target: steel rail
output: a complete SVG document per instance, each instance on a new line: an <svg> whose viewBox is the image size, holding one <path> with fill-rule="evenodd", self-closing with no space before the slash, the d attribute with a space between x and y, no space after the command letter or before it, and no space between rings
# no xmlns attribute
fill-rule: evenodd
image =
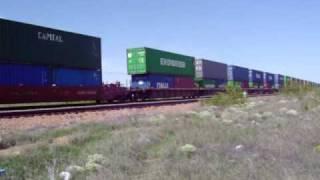
<svg viewBox="0 0 320 180"><path fill-rule="evenodd" d="M128 108L142 108L152 106L159 106L172 105L190 103L197 102L204 99L210 98L210 96L205 96L207 97L203 97L191 99L184 99L164 100L152 101L132 102L128 103L108 104L103 104L87 105L77 106L55 107L47 107L31 109L27 109L1 110L0 113L0 118L11 117L32 116L48 114L60 114L74 112L74 113L81 112L101 110L112 110ZM249 94L248 97L267 96L272 96L276 94Z"/></svg>

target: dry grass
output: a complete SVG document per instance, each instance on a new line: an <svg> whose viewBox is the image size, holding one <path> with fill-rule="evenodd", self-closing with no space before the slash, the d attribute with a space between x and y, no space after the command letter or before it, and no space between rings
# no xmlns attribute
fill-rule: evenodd
<svg viewBox="0 0 320 180"><path fill-rule="evenodd" d="M42 132L33 137L35 142L46 139L53 139L42 148L36 149L41 155L33 154L34 161L30 160L26 162L24 159L31 154L23 154L15 158L1 158L0 167L9 166L8 173L13 179L17 179L16 170L31 162L27 169L35 169L30 172L19 173L19 178L48 179L47 166L52 162L57 161L54 172L55 176L69 165L85 167L90 155L97 154L103 158L103 163L97 164L98 169L74 173L76 179L102 180L107 179L123 180L132 179L153 180L190 179L244 180L257 179L261 180L280 179L302 179L307 180L320 179L320 153L317 149L320 143L320 122L318 118L320 114L320 107L317 103L319 96L311 93L300 99L292 96L264 97L250 99L245 105L228 107L202 106L194 107L193 111L181 114L156 114L145 116L140 114L131 116L124 122L99 123L94 125L76 126L71 129L59 130L50 130L48 134ZM188 153L181 151L181 147L189 143L197 148L194 153ZM49 153L52 149L54 142L60 142L59 147L54 149L54 153ZM23 143L27 140L19 140Z"/></svg>

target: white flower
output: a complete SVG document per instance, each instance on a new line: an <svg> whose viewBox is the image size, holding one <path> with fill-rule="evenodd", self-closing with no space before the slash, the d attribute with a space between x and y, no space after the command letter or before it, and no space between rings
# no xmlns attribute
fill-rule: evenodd
<svg viewBox="0 0 320 180"><path fill-rule="evenodd" d="M59 176L61 178L64 180L70 180L71 178L71 173L66 171L64 171L60 173Z"/></svg>
<svg viewBox="0 0 320 180"><path fill-rule="evenodd" d="M245 147L242 145L237 145L235 148L236 151L239 151L243 149Z"/></svg>
<svg viewBox="0 0 320 180"><path fill-rule="evenodd" d="M295 110L292 109L288 111L287 112L288 115L297 116L298 114L299 113Z"/></svg>
<svg viewBox="0 0 320 180"><path fill-rule="evenodd" d="M191 153L195 152L197 149L195 146L190 144L187 144L185 145L180 148L182 152Z"/></svg>

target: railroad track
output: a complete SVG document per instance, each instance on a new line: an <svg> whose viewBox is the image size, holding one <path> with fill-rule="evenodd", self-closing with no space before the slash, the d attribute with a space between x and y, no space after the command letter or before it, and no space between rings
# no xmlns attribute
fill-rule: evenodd
<svg viewBox="0 0 320 180"><path fill-rule="evenodd" d="M4 110L0 111L0 118L7 117L29 116L32 116L46 114L52 114L74 112L83 112L87 111L104 110L110 110L128 108L140 108L152 106L156 106L171 105L189 103L196 102L200 100L198 99L182 99L178 100L169 100L161 101L141 102L125 103L117 104L113 104L91 105L75 106L65 107L57 107L49 108L45 107L45 108L30 109L8 110Z"/></svg>
<svg viewBox="0 0 320 180"><path fill-rule="evenodd" d="M190 103L197 102L200 100L207 99L205 98L210 98L210 96L205 96L207 97L203 97L194 99L181 99L163 100L144 102L133 102L129 103L111 104L105 104L85 105L77 106L55 107L45 107L41 108L23 109L4 110L0 110L0 118L9 117L10 117L33 116L47 114L59 114L73 112L81 112L101 110L112 110L128 108L141 108L153 106L157 106L172 105ZM247 96L249 97L264 96L272 96L276 94L251 94Z"/></svg>

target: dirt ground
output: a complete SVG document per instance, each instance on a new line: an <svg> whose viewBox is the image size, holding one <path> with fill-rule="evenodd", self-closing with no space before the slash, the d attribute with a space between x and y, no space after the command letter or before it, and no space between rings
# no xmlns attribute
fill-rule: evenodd
<svg viewBox="0 0 320 180"><path fill-rule="evenodd" d="M34 116L11 118L0 118L0 134L5 134L14 132L19 131L29 130L33 130L45 128L56 128L69 126L75 124L90 122L118 121L119 122L127 120L130 117L139 115L145 117L151 116L163 113L168 114L179 113L183 113L194 109L199 106L199 103L193 103L189 104L182 104L171 106L167 106L151 107L132 109L110 110L93 111L89 112L71 113L60 114L46 115Z"/></svg>

